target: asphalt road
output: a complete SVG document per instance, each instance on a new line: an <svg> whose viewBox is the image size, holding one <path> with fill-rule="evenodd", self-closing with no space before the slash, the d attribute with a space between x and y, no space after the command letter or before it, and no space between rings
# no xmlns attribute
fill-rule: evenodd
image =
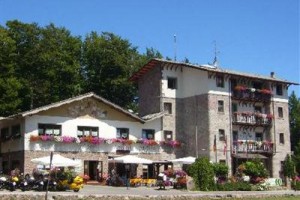
<svg viewBox="0 0 300 200"><path fill-rule="evenodd" d="M253 197L253 196L257 197L274 196L279 196L290 195L299 196L300 200L300 191L287 190L265 191L225 191L227 192L221 191L206 192L200 191L191 191L174 189L170 187L163 190L159 190L158 187L129 187L128 189L125 187L119 187L91 185L85 185L83 189L78 192L70 191L48 192L49 199L53 199L51 197L58 195L67 196L79 195L80 196L87 196L91 195L96 196L121 196L125 197L126 196L130 197L141 196L149 197L166 196L174 196L172 197L180 196L203 197L240 197L238 198L249 196ZM16 194L45 196L46 192L28 191L23 192L19 190L12 192L5 190L0 191L0 196L3 195Z"/></svg>

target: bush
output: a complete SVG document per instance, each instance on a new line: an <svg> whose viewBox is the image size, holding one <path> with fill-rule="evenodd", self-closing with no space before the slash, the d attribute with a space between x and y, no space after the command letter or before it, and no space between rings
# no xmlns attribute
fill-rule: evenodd
<svg viewBox="0 0 300 200"><path fill-rule="evenodd" d="M215 163L213 166L214 172L217 177L226 177L228 174L228 166L222 163Z"/></svg>
<svg viewBox="0 0 300 200"><path fill-rule="evenodd" d="M268 175L268 173L264 165L261 161L260 159L255 159L251 161L248 161L245 163L241 165L243 170L239 173L241 174L239 175L244 174L250 177L250 182L254 184L261 183Z"/></svg>
<svg viewBox="0 0 300 200"><path fill-rule="evenodd" d="M201 157L203 158L198 158L189 168L189 173L193 178L195 182L196 188L202 191L208 191L215 190L214 175L214 173L213 164L210 163L208 158L206 157Z"/></svg>
<svg viewBox="0 0 300 200"><path fill-rule="evenodd" d="M300 178L297 176L296 175L291 184L291 185L294 190L300 190Z"/></svg>
<svg viewBox="0 0 300 200"><path fill-rule="evenodd" d="M251 185L249 183L245 182L226 182L228 183L221 184L217 184L217 185L216 189L220 191L251 191Z"/></svg>
<svg viewBox="0 0 300 200"><path fill-rule="evenodd" d="M295 172L295 164L293 160L291 159L290 155L287 154L286 159L285 157L283 168L284 176L291 178L295 177L296 173Z"/></svg>

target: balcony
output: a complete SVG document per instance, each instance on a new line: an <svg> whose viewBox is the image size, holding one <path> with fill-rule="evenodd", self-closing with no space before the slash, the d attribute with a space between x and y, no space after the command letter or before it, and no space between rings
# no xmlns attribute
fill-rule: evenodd
<svg viewBox="0 0 300 200"><path fill-rule="evenodd" d="M270 101L272 96L272 92L271 91L267 89L263 89L247 88L243 86L236 86L232 92L232 98L235 99L240 100L255 101L255 102L259 101L264 102L268 102Z"/></svg>
<svg viewBox="0 0 300 200"><path fill-rule="evenodd" d="M246 125L263 126L268 126L272 124L273 115L271 114L265 114L254 112L234 112L233 115L232 120L233 124L240 125Z"/></svg>
<svg viewBox="0 0 300 200"><path fill-rule="evenodd" d="M236 141L233 141L232 151L234 154L237 153L273 153L273 142L267 141L263 141L245 140L240 140Z"/></svg>

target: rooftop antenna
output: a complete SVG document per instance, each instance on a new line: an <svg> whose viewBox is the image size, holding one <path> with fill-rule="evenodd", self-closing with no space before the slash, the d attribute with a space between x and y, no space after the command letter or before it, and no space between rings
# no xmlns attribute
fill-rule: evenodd
<svg viewBox="0 0 300 200"><path fill-rule="evenodd" d="M177 58L177 54L176 56L177 53L176 50L177 52L176 43L176 34L174 34L174 60L175 62Z"/></svg>
<svg viewBox="0 0 300 200"><path fill-rule="evenodd" d="M216 41L214 41L214 56L215 54L214 59L212 64L214 67L218 67L219 65L217 55L218 54L221 52L217 51L217 48Z"/></svg>

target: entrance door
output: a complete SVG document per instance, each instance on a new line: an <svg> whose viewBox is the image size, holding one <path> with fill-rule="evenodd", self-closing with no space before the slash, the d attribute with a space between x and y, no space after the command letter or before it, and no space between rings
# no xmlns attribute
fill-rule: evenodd
<svg viewBox="0 0 300 200"><path fill-rule="evenodd" d="M84 173L88 175L90 178L90 180L99 180L99 172L98 167L99 161L84 161Z"/></svg>

